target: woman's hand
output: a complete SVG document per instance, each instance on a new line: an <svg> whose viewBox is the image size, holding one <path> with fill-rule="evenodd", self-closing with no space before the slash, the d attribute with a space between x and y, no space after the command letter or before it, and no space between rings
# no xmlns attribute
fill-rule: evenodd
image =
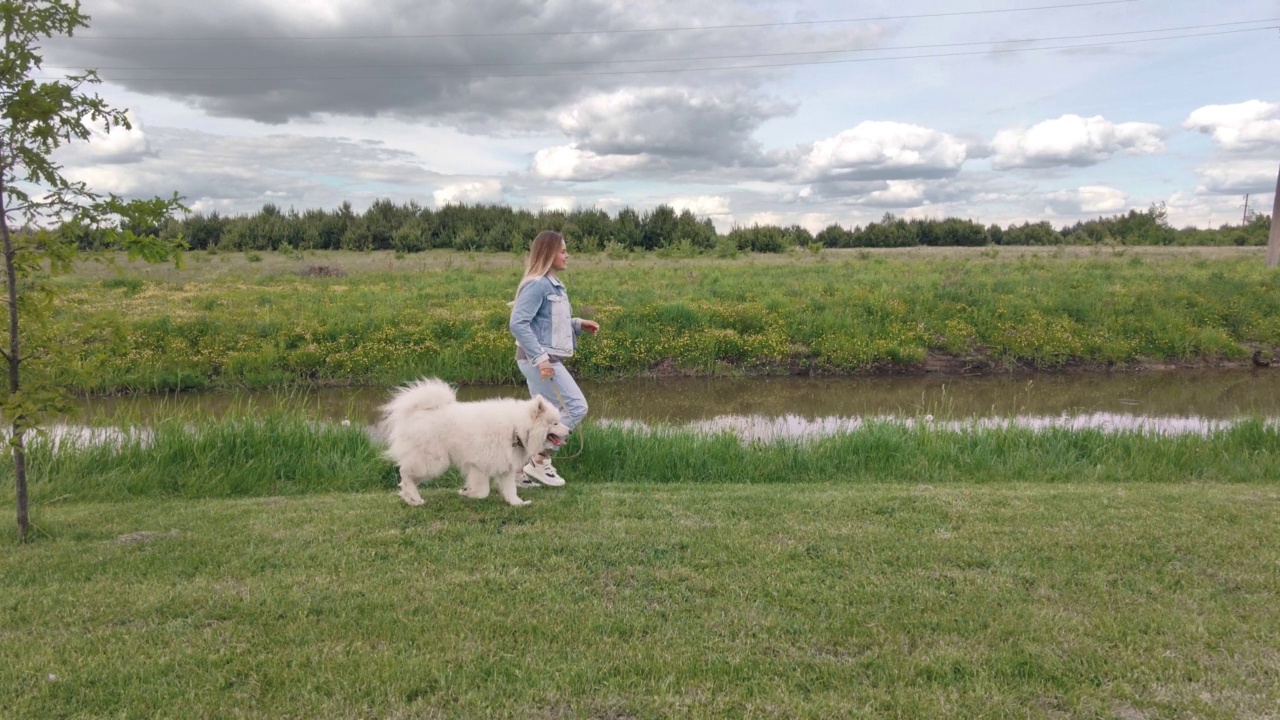
<svg viewBox="0 0 1280 720"><path fill-rule="evenodd" d="M539 364L540 376L543 380L550 380L554 375L554 368L549 360L544 360Z"/></svg>
<svg viewBox="0 0 1280 720"><path fill-rule="evenodd" d="M588 320L581 320L581 329L584 331L594 335L599 331L600 327L598 323Z"/></svg>

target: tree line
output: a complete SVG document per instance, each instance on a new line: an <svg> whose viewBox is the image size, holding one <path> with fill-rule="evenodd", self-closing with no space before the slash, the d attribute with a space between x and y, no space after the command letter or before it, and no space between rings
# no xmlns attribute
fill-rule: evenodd
<svg viewBox="0 0 1280 720"><path fill-rule="evenodd" d="M713 251L783 252L791 248L872 248L934 246L1041 245L1139 245L1266 246L1272 218L1256 214L1244 225L1224 225L1216 229L1172 228L1163 205L1056 227L1047 221L1002 226L958 218L908 220L886 212L881 221L847 227L835 223L814 234L801 226L753 225L719 233L710 219L699 219L688 209L679 212L665 204L640 212L626 206L612 215L601 209L527 211L503 205L453 204L432 210L411 201L400 206L389 200L378 200L362 213L354 211L348 201L336 209L282 210L272 203L247 216L195 213L156 226L123 228L137 234L182 239L194 250L302 250L307 249L390 250L407 253L439 248L479 251L524 251L530 239L543 229L562 230L572 251L683 249L694 253ZM61 230L83 250L102 250L112 234L68 223Z"/></svg>

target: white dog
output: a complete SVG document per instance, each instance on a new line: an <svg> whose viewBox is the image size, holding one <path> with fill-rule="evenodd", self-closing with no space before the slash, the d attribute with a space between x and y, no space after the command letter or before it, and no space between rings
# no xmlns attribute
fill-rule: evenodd
<svg viewBox="0 0 1280 720"><path fill-rule="evenodd" d="M387 454L400 468L400 496L406 503L416 506L424 502L418 490L419 483L433 479L446 471L451 465L459 468L467 481L459 493L466 497L480 499L489 496L492 482L496 482L503 498L511 505L529 504L518 496L516 486L518 474L531 457L547 448L563 445L571 429L561 423L559 409L539 395L531 400L493 399L474 402L457 402L454 390L442 380L427 378L397 390L393 398L382 407L381 431L388 444Z"/></svg>

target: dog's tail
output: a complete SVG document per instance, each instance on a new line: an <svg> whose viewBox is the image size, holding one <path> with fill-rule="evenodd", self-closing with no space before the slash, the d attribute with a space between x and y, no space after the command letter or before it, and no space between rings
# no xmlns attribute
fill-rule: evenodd
<svg viewBox="0 0 1280 720"><path fill-rule="evenodd" d="M381 427L388 429L399 421L415 413L431 411L456 402L455 391L445 382L435 378L426 378L398 389L392 399L381 407L382 418Z"/></svg>

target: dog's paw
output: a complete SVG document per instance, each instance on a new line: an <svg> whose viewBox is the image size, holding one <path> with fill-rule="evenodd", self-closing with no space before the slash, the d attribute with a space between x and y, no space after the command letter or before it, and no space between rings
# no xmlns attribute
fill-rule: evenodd
<svg viewBox="0 0 1280 720"><path fill-rule="evenodd" d="M419 495L410 495L402 491L399 494L400 498L406 503L411 506L420 506L424 504L423 498Z"/></svg>
<svg viewBox="0 0 1280 720"><path fill-rule="evenodd" d="M525 506L531 504L531 501L520 499L518 498L513 501L508 499L508 502L511 506L516 507Z"/></svg>

